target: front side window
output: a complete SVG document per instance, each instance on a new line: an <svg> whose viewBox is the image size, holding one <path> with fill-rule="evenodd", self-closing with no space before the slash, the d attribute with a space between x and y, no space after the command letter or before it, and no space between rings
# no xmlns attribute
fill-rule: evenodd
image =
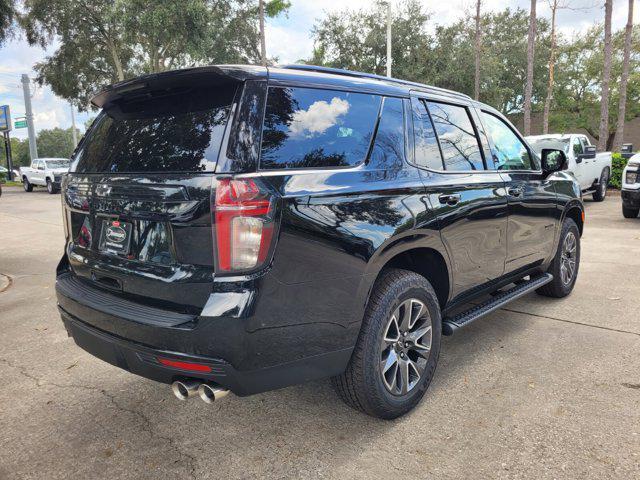
<svg viewBox="0 0 640 480"><path fill-rule="evenodd" d="M528 150L524 144L507 124L497 117L486 112L481 112L482 121L489 136L492 140L493 146L493 152L494 168L498 170L534 170L535 166L530 155Z"/></svg>
<svg viewBox="0 0 640 480"><path fill-rule="evenodd" d="M468 112L465 107L429 101L427 105L438 137L446 170L458 171L473 170L484 170L483 160L478 140Z"/></svg>
<svg viewBox="0 0 640 480"><path fill-rule="evenodd" d="M260 164L262 169L347 167L357 165L365 161L380 107L381 97L375 95L307 88L277 87L269 87L262 139L261 160Z"/></svg>
<svg viewBox="0 0 640 480"><path fill-rule="evenodd" d="M583 153L583 146L579 138L578 137L574 137L573 142L573 152L575 156L577 156Z"/></svg>

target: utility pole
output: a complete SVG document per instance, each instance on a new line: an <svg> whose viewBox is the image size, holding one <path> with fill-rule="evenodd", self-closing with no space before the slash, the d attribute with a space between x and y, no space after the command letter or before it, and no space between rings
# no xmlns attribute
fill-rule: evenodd
<svg viewBox="0 0 640 480"><path fill-rule="evenodd" d="M72 131L73 149L75 149L77 145L77 134L76 129L75 116L73 104L70 103L71 111Z"/></svg>
<svg viewBox="0 0 640 480"><path fill-rule="evenodd" d="M23 87L24 99L28 132L30 157L32 161L38 157L35 130L33 120L33 115L31 103L30 82L28 75L22 73L21 79Z"/></svg>
<svg viewBox="0 0 640 480"><path fill-rule="evenodd" d="M392 11L391 0L388 0L387 5L387 27L386 38L387 42L386 65L386 73L387 77L391 77L392 59L392 41L391 37L392 15Z"/></svg>

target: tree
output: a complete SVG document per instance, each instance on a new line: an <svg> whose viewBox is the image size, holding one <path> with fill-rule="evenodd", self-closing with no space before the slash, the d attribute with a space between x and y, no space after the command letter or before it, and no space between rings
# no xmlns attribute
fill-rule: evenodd
<svg viewBox="0 0 640 480"><path fill-rule="evenodd" d="M263 67L267 65L266 43L265 30L265 13L268 18L273 18L288 10L292 4L287 0L273 0L266 2L263 0L258 0L259 29L260 43L260 56Z"/></svg>
<svg viewBox="0 0 640 480"><path fill-rule="evenodd" d="M0 0L0 46L12 35L14 22L16 15L15 4L15 0Z"/></svg>
<svg viewBox="0 0 640 480"><path fill-rule="evenodd" d="M598 149L603 150L607 147L607 139L609 131L609 102L611 70L611 50L612 52L611 37L612 5L612 0L605 0L605 21L604 54L604 65L602 77L601 99L600 120L598 143Z"/></svg>
<svg viewBox="0 0 640 480"><path fill-rule="evenodd" d="M91 94L105 85L146 73L159 72L167 69L211 63L252 63L258 60L258 33L256 29L253 4L244 0L167 0L160 2L150 0L24 0L25 13L21 21L30 44L38 44L44 47L55 42L57 49L42 62L35 65L39 83L48 83L56 95L71 101L80 109L86 109Z"/></svg>
<svg viewBox="0 0 640 480"><path fill-rule="evenodd" d="M531 107L533 88L534 60L535 54L535 49L536 27L537 23L536 18L536 8L537 0L531 0L527 48L527 77L525 91L525 96L523 109L524 113L524 117L523 121L524 125L524 135L531 135Z"/></svg>
<svg viewBox="0 0 640 480"><path fill-rule="evenodd" d="M70 158L74 148L71 128L66 129L56 128L51 129L45 129L38 132L37 136L38 152L40 157Z"/></svg>
<svg viewBox="0 0 640 480"><path fill-rule="evenodd" d="M560 8L564 8L566 4L561 4L559 0L548 0L552 15L551 24L551 46L549 54L548 71L548 80L547 93L545 98L543 118L543 134L547 134L549 129L549 115L553 96L554 80L555 60L557 43L556 30L556 20L557 12Z"/></svg>
<svg viewBox="0 0 640 480"><path fill-rule="evenodd" d="M625 29L625 35L623 61L623 69L620 83L619 106L617 125L613 150L620 151L624 140L624 128L626 117L627 86L629 79L630 53L631 49L633 28L633 12L634 0L629 0L628 7L628 14L627 23Z"/></svg>
<svg viewBox="0 0 640 480"><path fill-rule="evenodd" d="M474 47L475 59L474 82L474 97L477 101L479 99L480 85L480 63L482 42L481 33L481 0L477 0L476 5L475 28L475 36Z"/></svg>
<svg viewBox="0 0 640 480"><path fill-rule="evenodd" d="M376 1L369 10L352 11L348 10L329 14L315 24L312 33L314 40L314 51L309 63L374 73L384 75L386 71L386 30L387 4L383 1ZM392 20L392 29L394 36L392 51L395 77L411 80L423 80L429 57L430 36L427 32L427 24L429 17L418 0L405 0L397 5Z"/></svg>

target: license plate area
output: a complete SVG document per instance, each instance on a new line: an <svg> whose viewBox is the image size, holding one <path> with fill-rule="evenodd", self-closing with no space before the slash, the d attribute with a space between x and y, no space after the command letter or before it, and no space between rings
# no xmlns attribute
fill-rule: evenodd
<svg viewBox="0 0 640 480"><path fill-rule="evenodd" d="M132 229L132 223L113 219L103 219L102 222L99 246L101 252L125 256L129 254L131 245Z"/></svg>

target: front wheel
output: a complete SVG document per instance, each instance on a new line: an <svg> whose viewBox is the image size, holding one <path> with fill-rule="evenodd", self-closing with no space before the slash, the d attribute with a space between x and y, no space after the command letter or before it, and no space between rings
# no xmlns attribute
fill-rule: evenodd
<svg viewBox="0 0 640 480"><path fill-rule="evenodd" d="M399 269L385 270L374 286L366 310L358 340L346 371L332 380L334 387L340 396L348 405L369 415L385 419L393 419L405 414L417 405L425 393L434 375L440 350L441 332L441 315L437 297L430 283L423 277L413 272Z"/></svg>
<svg viewBox="0 0 640 480"><path fill-rule="evenodd" d="M46 185L47 191L49 194L53 194L57 193L57 188L56 188L51 180L52 179L47 178L46 181Z"/></svg>
<svg viewBox="0 0 640 480"><path fill-rule="evenodd" d="M622 212L624 217L627 218L637 218L638 214L640 210L639 208L633 208L625 207L623 204L622 208Z"/></svg>
<svg viewBox="0 0 640 480"><path fill-rule="evenodd" d="M561 298L570 294L574 287L578 274L580 258L580 235L578 227L573 219L566 218L563 223L557 251L555 256L548 270L553 276L553 280L535 291L541 295L556 298Z"/></svg>
<svg viewBox="0 0 640 480"><path fill-rule="evenodd" d="M601 174L599 182L596 190L593 194L593 201L600 202L605 200L609 179L609 175L607 170L605 168Z"/></svg>

